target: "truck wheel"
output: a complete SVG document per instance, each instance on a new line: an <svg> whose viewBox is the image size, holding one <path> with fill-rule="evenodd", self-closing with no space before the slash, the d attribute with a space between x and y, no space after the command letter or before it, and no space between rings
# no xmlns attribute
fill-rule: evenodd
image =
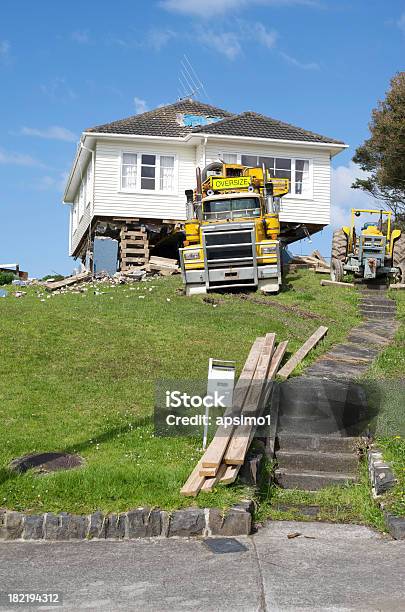
<svg viewBox="0 0 405 612"><path fill-rule="evenodd" d="M347 237L343 230L340 228L335 230L333 234L332 245L331 260L335 259L340 261L345 262L347 254L348 242Z"/></svg>
<svg viewBox="0 0 405 612"><path fill-rule="evenodd" d="M331 262L331 280L337 282L341 282L343 281L344 271L343 264L341 260L332 257Z"/></svg>
<svg viewBox="0 0 405 612"><path fill-rule="evenodd" d="M401 236L394 242L393 251L393 267L399 268L399 273L397 276L397 282L405 283L405 234L401 234Z"/></svg>

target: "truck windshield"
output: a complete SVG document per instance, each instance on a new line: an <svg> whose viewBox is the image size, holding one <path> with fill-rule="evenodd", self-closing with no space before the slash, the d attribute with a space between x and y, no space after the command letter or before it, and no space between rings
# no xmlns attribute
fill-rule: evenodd
<svg viewBox="0 0 405 612"><path fill-rule="evenodd" d="M203 204L203 216L204 220L209 221L220 219L233 219L245 217L260 217L260 203L259 198L255 197L249 198L234 198L215 200L205 201Z"/></svg>

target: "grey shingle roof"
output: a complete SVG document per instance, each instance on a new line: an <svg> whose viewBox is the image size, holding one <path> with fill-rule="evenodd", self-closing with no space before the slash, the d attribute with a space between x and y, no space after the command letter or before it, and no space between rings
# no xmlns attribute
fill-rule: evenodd
<svg viewBox="0 0 405 612"><path fill-rule="evenodd" d="M86 130L88 132L169 137L185 137L189 132L209 134L263 138L324 143L345 144L341 141L327 137L277 120L251 111L246 112L236 115L222 109L191 99L184 99L171 104L140 114L106 124L93 127ZM184 115L194 115L221 119L207 125L200 125L195 127L184 125Z"/></svg>
<svg viewBox="0 0 405 612"><path fill-rule="evenodd" d="M193 132L197 132L210 134L252 137L298 141L344 144L343 142L335 139L320 135L315 133L280 121L254 112L249 111L240 114L232 116L206 126L200 126L193 129Z"/></svg>
<svg viewBox="0 0 405 612"><path fill-rule="evenodd" d="M140 114L106 124L93 127L86 130L86 132L94 132L124 134L135 135L143 135L169 137L181 137L192 131L193 127L182 125L182 119L181 115L185 114L202 116L207 117L218 117L223 118L232 116L231 113L222 109L190 99L184 99L168 105Z"/></svg>

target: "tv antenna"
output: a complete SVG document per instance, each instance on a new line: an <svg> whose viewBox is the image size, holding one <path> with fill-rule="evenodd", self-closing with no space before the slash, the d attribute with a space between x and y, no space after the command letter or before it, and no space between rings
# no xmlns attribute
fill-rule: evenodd
<svg viewBox="0 0 405 612"><path fill-rule="evenodd" d="M188 57L184 54L180 62L180 72L179 81L180 87L178 91L180 95L180 100L186 98L193 98L201 91L204 93L209 102L211 102L203 83L197 74Z"/></svg>

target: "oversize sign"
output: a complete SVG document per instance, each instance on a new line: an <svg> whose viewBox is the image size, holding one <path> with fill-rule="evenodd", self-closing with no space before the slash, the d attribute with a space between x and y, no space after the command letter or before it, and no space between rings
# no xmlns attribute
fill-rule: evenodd
<svg viewBox="0 0 405 612"><path fill-rule="evenodd" d="M251 183L250 177L240 177L220 178L212 176L211 175L210 180L211 189L215 190L230 189L239 188L247 188Z"/></svg>

